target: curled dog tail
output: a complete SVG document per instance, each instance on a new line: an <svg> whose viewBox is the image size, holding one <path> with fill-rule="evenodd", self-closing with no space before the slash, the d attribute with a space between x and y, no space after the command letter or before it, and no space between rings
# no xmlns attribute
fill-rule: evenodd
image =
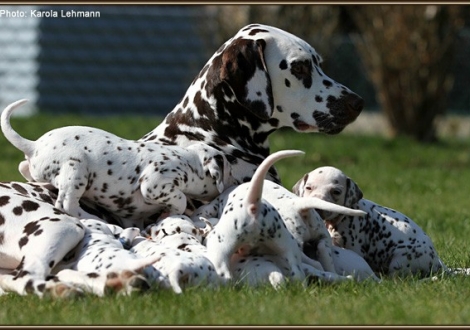
<svg viewBox="0 0 470 330"><path fill-rule="evenodd" d="M283 150L274 153L268 156L260 165L255 172L251 180L245 199L245 205L248 212L252 217L256 216L259 210L259 203L262 197L263 185L266 175L270 167L277 161L281 159L298 155L303 155L305 152L298 150Z"/></svg>
<svg viewBox="0 0 470 330"><path fill-rule="evenodd" d="M7 140L14 146L20 150L29 158L33 152L34 148L34 141L29 140L21 136L11 127L10 120L11 115L14 110L28 101L25 99L23 99L10 104L6 107L1 114L0 120L1 126L2 131Z"/></svg>

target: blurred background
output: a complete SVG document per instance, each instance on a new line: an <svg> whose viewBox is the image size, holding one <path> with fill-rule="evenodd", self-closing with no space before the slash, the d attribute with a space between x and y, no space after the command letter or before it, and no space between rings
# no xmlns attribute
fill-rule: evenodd
<svg viewBox="0 0 470 330"><path fill-rule="evenodd" d="M18 99L27 98L31 101L22 110L23 116L39 112L60 114L107 115L138 114L164 117L179 102L193 79L218 47L246 24L257 22L276 26L297 35L311 44L324 58L323 68L326 74L364 97L366 110L349 129L391 136L405 135L422 142L433 142L443 135L466 137L470 134L467 118L470 113L470 9L465 5L307 5L108 5L0 6L0 109ZM97 13L95 18L60 17L61 11ZM59 17L45 17L52 12L57 12Z"/></svg>

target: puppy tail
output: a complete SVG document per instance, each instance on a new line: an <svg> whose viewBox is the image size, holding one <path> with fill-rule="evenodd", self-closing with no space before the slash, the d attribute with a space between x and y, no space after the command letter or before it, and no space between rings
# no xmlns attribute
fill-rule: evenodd
<svg viewBox="0 0 470 330"><path fill-rule="evenodd" d="M283 150L271 154L262 162L255 172L251 180L250 184L245 200L245 205L248 212L251 216L255 217L259 210L259 203L261 199L262 195L263 186L264 180L269 169L274 163L280 159L304 154L304 152L299 150Z"/></svg>
<svg viewBox="0 0 470 330"><path fill-rule="evenodd" d="M314 197L300 197L297 199L295 199L295 204L300 210L309 209L319 209L331 212L352 216L363 216L367 213L361 210L348 208L343 206L339 205Z"/></svg>
<svg viewBox="0 0 470 330"><path fill-rule="evenodd" d="M10 120L11 115L14 110L28 101L25 99L23 99L10 104L6 107L1 114L0 120L1 126L2 131L7 140L14 146L23 152L29 158L34 149L34 141L29 140L21 136L11 127Z"/></svg>

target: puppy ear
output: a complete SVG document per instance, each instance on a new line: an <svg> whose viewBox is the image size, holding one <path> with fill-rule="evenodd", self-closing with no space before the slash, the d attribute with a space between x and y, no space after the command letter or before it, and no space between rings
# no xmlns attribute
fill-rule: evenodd
<svg viewBox="0 0 470 330"><path fill-rule="evenodd" d="M274 104L271 83L264 56L264 50L267 43L263 40L250 40L239 38L232 41L223 51L218 65L214 64L214 70L218 70L218 74L222 82L226 83L225 93L228 98L235 96L237 102L256 116L263 120L267 120L272 116Z"/></svg>
<svg viewBox="0 0 470 330"><path fill-rule="evenodd" d="M221 160L218 160L219 164L219 167L222 167L223 175L223 182L224 186L223 188L224 190L235 184L233 176L231 163L230 163L224 154L220 155ZM224 191L219 191L222 192Z"/></svg>
<svg viewBox="0 0 470 330"><path fill-rule="evenodd" d="M346 190L344 206L349 207L353 206L355 204L361 199L363 198L363 194L361 190L357 184L351 179L347 176L346 185Z"/></svg>
<svg viewBox="0 0 470 330"><path fill-rule="evenodd" d="M21 161L18 167L20 174L27 180L33 182L35 181L30 172L29 163L27 160Z"/></svg>
<svg viewBox="0 0 470 330"><path fill-rule="evenodd" d="M303 197L303 193L304 193L303 189L305 185L305 183L308 179L309 176L307 172L293 187L292 190L292 192L298 196Z"/></svg>
<svg viewBox="0 0 470 330"><path fill-rule="evenodd" d="M216 155L207 163L207 169L209 172L211 177L215 180L217 189L221 194L225 190L227 181L228 181L227 172L230 172L227 166L228 162L223 155Z"/></svg>
<svg viewBox="0 0 470 330"><path fill-rule="evenodd" d="M210 220L204 217L200 216L199 219L203 222L205 223L205 227L200 229L202 233L202 237L206 237L209 232L214 228L214 226L210 221Z"/></svg>

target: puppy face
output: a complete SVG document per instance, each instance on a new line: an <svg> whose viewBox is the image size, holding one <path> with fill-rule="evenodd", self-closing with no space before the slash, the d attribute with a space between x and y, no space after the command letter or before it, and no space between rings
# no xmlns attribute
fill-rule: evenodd
<svg viewBox="0 0 470 330"><path fill-rule="evenodd" d="M142 236L146 237L158 242L167 236L179 235L180 234L185 234L189 235L193 237L200 243L205 235L207 230L201 228L197 228L194 224L190 218L184 215L172 215L162 220L155 224L152 224L148 226L141 232Z"/></svg>
<svg viewBox="0 0 470 330"><path fill-rule="evenodd" d="M333 203L351 208L363 197L363 193L354 181L353 181L337 168L327 166L325 167L320 167L306 174L294 185L292 189L295 194L301 197L316 197ZM317 210L324 220L331 220L337 215L330 212Z"/></svg>

